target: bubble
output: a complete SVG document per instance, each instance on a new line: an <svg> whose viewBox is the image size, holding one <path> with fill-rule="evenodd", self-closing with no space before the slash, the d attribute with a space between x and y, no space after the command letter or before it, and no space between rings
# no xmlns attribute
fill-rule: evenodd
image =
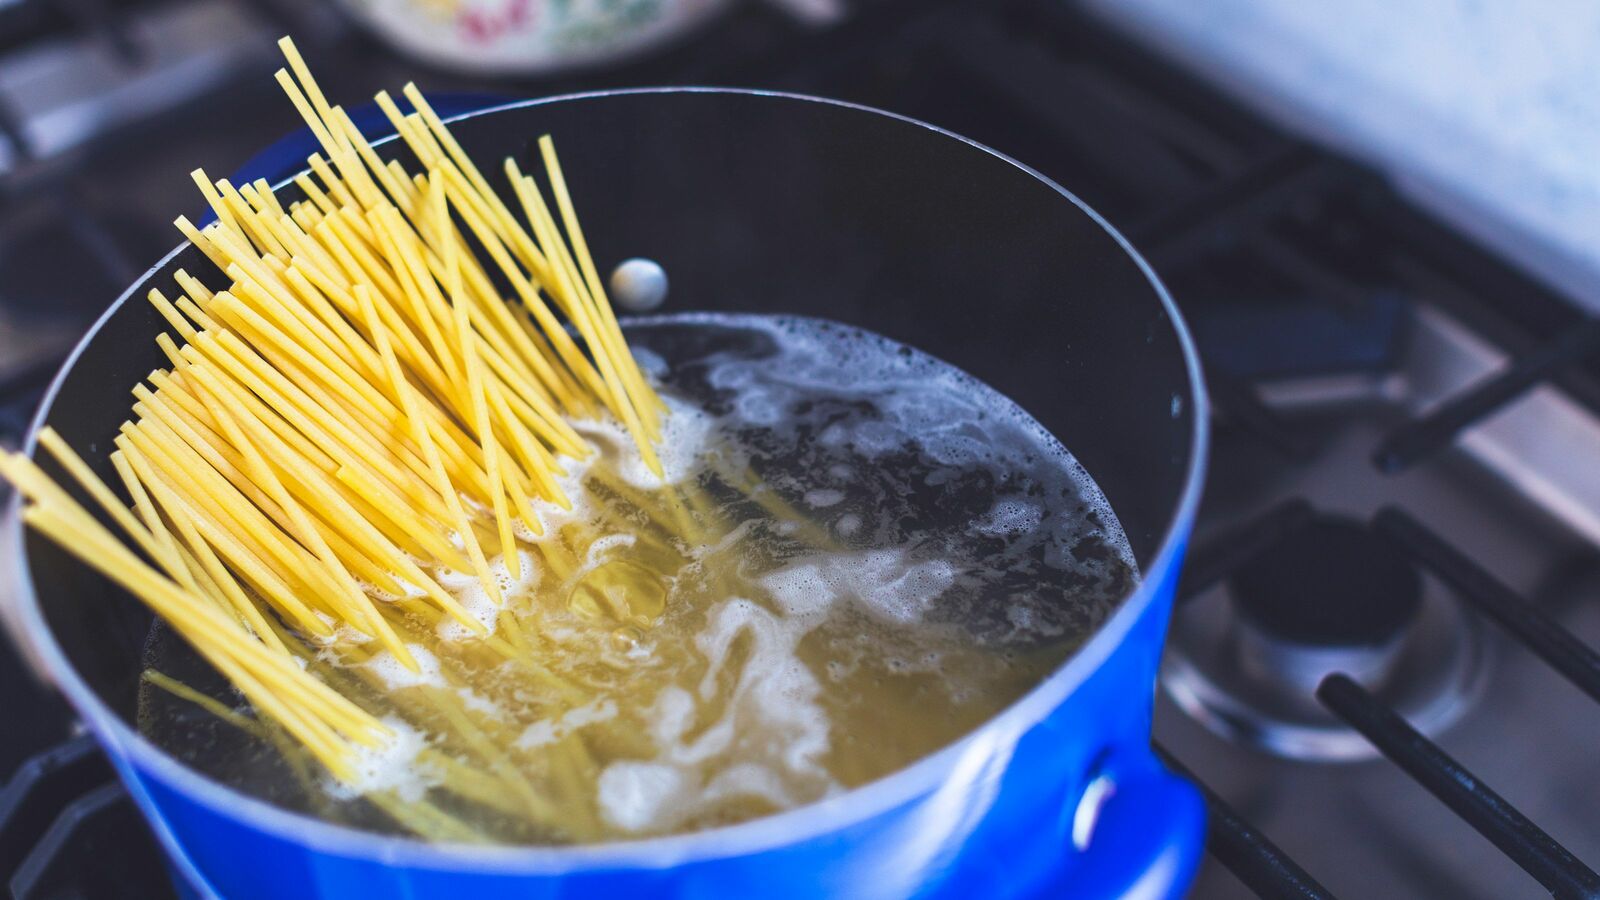
<svg viewBox="0 0 1600 900"><path fill-rule="evenodd" d="M1039 504L1017 498L1003 498L996 501L993 507L982 517L973 523L973 530L981 534L996 536L1014 536L1026 534L1039 527L1045 511Z"/></svg>
<svg viewBox="0 0 1600 900"><path fill-rule="evenodd" d="M632 653L640 648L644 636L642 630L632 625L617 628L611 632L610 638L615 649L619 652L626 654Z"/></svg>

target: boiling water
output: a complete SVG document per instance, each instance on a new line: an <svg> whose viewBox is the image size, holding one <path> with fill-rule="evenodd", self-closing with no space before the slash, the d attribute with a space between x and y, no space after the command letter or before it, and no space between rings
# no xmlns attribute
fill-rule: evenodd
<svg viewBox="0 0 1600 900"><path fill-rule="evenodd" d="M1066 450L1004 397L936 360L877 336L818 320L690 315L630 325L629 339L672 407L663 441L664 481L647 472L615 426L584 424L602 454L567 477L573 510L544 506L546 533L522 546L520 581L498 560L512 614L497 613L472 578L446 583L515 654L493 653L459 624L407 621L420 675L367 648L324 649L310 665L394 726L397 740L366 758L360 785L334 784L269 727L231 724L149 685L141 695L141 723L166 749L212 775L279 803L373 829L408 831L443 840L567 843L675 832L734 822L814 801L887 774L957 738L1010 704L1063 660L1133 586L1137 572L1118 524L1097 488ZM150 666L233 705L238 699L183 646L158 629L147 653Z"/></svg>

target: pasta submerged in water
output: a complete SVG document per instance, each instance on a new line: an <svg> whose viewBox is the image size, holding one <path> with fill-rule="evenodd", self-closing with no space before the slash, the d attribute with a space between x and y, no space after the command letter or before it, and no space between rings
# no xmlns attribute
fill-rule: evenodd
<svg viewBox="0 0 1600 900"><path fill-rule="evenodd" d="M409 114L384 93L376 98L421 170L381 159L340 107L329 104L288 40L278 79L324 149L295 182L305 198L283 207L265 182L237 186L194 173L217 221L176 224L227 279L220 290L180 269L173 292L148 295L172 330L157 339L170 364L141 383L110 458L124 499L48 428L39 440L123 538L20 454L3 458L0 470L29 499L25 520L144 601L160 618L149 652L140 725L178 757L240 787L336 820L447 841L569 843L709 827L796 806L881 776L954 739L1010 703L1058 663L1130 587L1137 574L1113 514L1072 457L1007 400L932 359L864 332L810 320L679 316L622 327L611 310L551 139L536 144L545 185L505 159L503 197L411 85Z"/></svg>

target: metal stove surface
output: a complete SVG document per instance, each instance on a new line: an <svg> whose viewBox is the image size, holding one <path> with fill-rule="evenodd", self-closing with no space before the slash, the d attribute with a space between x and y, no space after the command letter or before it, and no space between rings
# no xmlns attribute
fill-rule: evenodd
<svg viewBox="0 0 1600 900"><path fill-rule="evenodd" d="M1194 598L1178 614L1156 715L1156 739L1334 894L1347 897L1401 896L1471 898L1537 896L1543 893L1535 881L1358 735L1349 732L1367 751L1361 759L1332 762L1291 758L1212 731L1173 699L1184 689L1176 640L1188 616L1227 616L1228 588L1220 585ZM1402 417L1388 404L1366 403L1356 410L1304 411L1288 421L1322 438L1314 458L1304 465L1289 465L1273 451L1239 446L1239 435L1221 436L1206 513L1213 524L1249 516L1285 497L1305 497L1318 509L1368 520L1385 506L1406 509L1468 554L1492 562L1502 581L1546 609L1588 645L1600 645L1600 611L1592 601L1600 582L1600 564L1591 545L1511 494L1484 490L1485 472L1464 459L1387 481L1374 476L1370 457L1374 446ZM1473 686L1448 717L1457 719L1435 736L1442 746L1580 859L1600 860L1600 792L1593 749L1600 738L1600 720L1592 699L1502 633L1468 611L1466 625L1481 654ZM1197 897L1246 897L1255 895L1221 866L1206 866L1194 891ZM1430 582L1429 589L1447 595L1449 590Z"/></svg>
<svg viewBox="0 0 1600 900"><path fill-rule="evenodd" d="M1593 752L1600 742L1600 608L1600 370L1600 328L1567 302L1403 203L1380 178L1283 132L1081 13L1053 0L1014 0L982 6L886 0L855 5L842 25L802 24L762 6L745 5L684 44L621 69L521 84L479 82L428 71L397 59L315 3L292 0L100 4L21 0L0 9L0 442L17 438L63 346L141 269L175 241L167 220L194 209L190 167L226 174L296 124L269 84L271 38L293 31L320 72L352 97L413 77L426 89L526 96L625 84L741 84L839 96L923 118L1002 149L1075 190L1128 234L1166 278L1199 337L1218 411L1217 448L1157 712L1156 741L1214 792L1210 855L1195 897L1484 897L1600 895L1600 879L1578 859L1600 864L1600 795ZM0 652L7 715L0 718L0 876L18 897L163 896L168 890L159 860L89 741L75 738L63 705L29 683L15 656ZM1241 623L1238 593L1269 617L1340 603L1340 589L1387 593L1389 580L1331 578L1311 589L1271 567L1285 534L1335 515L1365 528L1422 574L1420 608L1437 617L1440 640L1466 655L1448 703L1420 706L1375 663L1348 684L1320 676L1374 659L1375 645L1312 649ZM1248 648L1242 670L1277 679L1280 707L1333 735L1345 762L1294 758L1290 744L1224 724L1193 696L1198 634L1222 653ZM1363 596L1349 602L1394 625L1393 604ZM29 90L45 72L82 74L52 92ZM1381 714L1390 701L1419 728L1416 740ZM1382 645L1414 650L1413 631ZM1235 589L1255 566L1249 592Z"/></svg>

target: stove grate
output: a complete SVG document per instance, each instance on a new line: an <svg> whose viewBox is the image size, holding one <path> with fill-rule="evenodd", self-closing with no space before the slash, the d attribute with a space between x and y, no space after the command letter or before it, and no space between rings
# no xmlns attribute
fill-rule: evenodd
<svg viewBox="0 0 1600 900"><path fill-rule="evenodd" d="M1208 816L1207 838L1209 852L1257 895L1268 900L1333 900L1334 895L1218 795L1204 784L1165 748L1157 743L1155 750L1169 768L1199 785L1206 801Z"/></svg>
<svg viewBox="0 0 1600 900"><path fill-rule="evenodd" d="M1600 353L1600 320L1590 319L1535 350L1514 359L1499 371L1462 391L1433 410L1397 428L1387 435L1374 453L1374 462L1383 472L1391 474L1403 471L1450 447L1464 431L1496 413L1560 371Z"/></svg>
<svg viewBox="0 0 1600 900"><path fill-rule="evenodd" d="M1532 603L1522 597L1413 517L1395 508L1385 508L1373 519L1375 528L1392 536L1423 565L1439 576L1455 590L1457 596L1496 623L1588 695L1600 703L1600 653L1585 644Z"/></svg>
<svg viewBox="0 0 1600 900"><path fill-rule="evenodd" d="M1455 759L1415 729L1405 719L1380 702L1348 676L1335 673L1322 682L1316 695L1328 708L1363 734L1386 756L1542 884L1557 898L1594 898L1600 895L1600 875L1593 871Z"/></svg>
<svg viewBox="0 0 1600 900"><path fill-rule="evenodd" d="M1345 673L1327 675L1316 689L1316 698L1331 712L1365 736L1371 744L1547 888L1557 898L1600 898L1600 876L1461 764ZM1586 693L1600 701L1600 655L1411 515L1389 506L1372 517L1372 529L1391 538L1417 562L1452 588L1455 596L1489 618ZM1213 813L1209 849L1218 861L1261 897L1327 897L1332 895L1202 783ZM1307 525L1315 517L1310 503L1296 497L1197 545L1178 593L1180 603L1197 596L1272 549L1284 535ZM1193 780L1194 776L1163 749L1164 758Z"/></svg>

